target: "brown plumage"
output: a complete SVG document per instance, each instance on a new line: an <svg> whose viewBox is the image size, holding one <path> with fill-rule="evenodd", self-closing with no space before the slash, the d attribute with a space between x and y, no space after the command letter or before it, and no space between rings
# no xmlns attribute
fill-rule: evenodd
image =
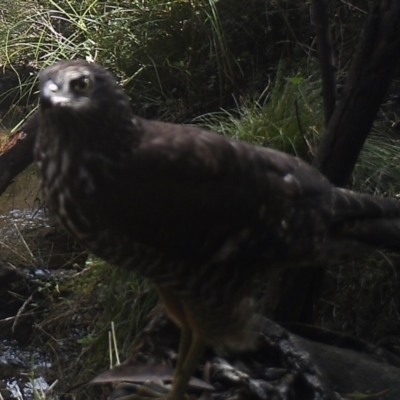
<svg viewBox="0 0 400 400"><path fill-rule="evenodd" d="M255 282L260 282L270 269L322 263L343 257L357 257L370 247L400 251L400 205L397 201L358 194L335 188L315 169L298 159L280 152L240 142L194 127L145 120L132 115L127 97L111 75L99 66L80 61L58 62L40 74L41 94L40 129L35 152L47 204L63 226L92 252L115 264L136 271L154 282L171 316L183 330L178 364L170 399L180 400L204 344L219 345L233 344L244 346L248 344Z"/></svg>

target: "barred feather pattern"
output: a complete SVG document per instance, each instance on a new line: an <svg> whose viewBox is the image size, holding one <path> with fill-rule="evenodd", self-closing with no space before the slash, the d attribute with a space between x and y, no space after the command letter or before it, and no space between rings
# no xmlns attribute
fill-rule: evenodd
<svg viewBox="0 0 400 400"><path fill-rule="evenodd" d="M70 61L56 64L41 73L41 91L40 128L35 151L46 202L61 224L91 251L110 262L125 268L134 270L178 295L203 321L203 334L210 342L223 341L231 331L244 332L252 308L251 297L257 281L262 281L268 269L324 263L362 256L372 248L400 251L400 207L398 201L373 197L335 188L315 169L298 159L270 149L253 146L193 127L144 120L132 114L127 97L111 75L100 67L81 61ZM213 319L206 316L213 310Z"/></svg>

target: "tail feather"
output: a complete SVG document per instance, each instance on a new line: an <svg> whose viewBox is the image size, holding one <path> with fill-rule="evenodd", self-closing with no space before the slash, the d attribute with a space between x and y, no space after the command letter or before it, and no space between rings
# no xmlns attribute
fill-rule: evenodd
<svg viewBox="0 0 400 400"><path fill-rule="evenodd" d="M400 219L395 219L393 220L385 218L378 219L372 219L358 220L346 222L341 225L338 232L342 238L350 239L370 247L380 248L396 252L400 252Z"/></svg>
<svg viewBox="0 0 400 400"><path fill-rule="evenodd" d="M400 202L392 198L381 198L374 196L354 193L340 188L335 194L334 215L333 225L334 227L333 233L345 240L354 241L366 246L400 252Z"/></svg>

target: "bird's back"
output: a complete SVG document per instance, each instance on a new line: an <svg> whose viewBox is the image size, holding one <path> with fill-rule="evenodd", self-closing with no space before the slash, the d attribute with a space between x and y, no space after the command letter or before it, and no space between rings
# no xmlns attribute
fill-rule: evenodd
<svg viewBox="0 0 400 400"><path fill-rule="evenodd" d="M109 261L137 271L182 297L188 307L198 308L197 315L205 314L211 309L224 308L234 297L237 307L231 307L231 320L240 325L242 320L235 313L237 309L245 317L243 302L252 291L256 281L261 281L269 269L329 262L345 257L358 257L365 249L377 247L400 251L400 207L398 201L357 194L335 188L315 169L298 159L280 152L244 143L193 127L150 121L132 116L127 98L111 76L99 67L82 62L59 63L42 73L42 100L39 135L35 152L48 205L64 226L93 252Z"/></svg>

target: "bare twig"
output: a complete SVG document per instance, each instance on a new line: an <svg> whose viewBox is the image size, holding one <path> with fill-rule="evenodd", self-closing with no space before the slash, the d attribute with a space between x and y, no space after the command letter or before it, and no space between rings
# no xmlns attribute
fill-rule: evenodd
<svg viewBox="0 0 400 400"><path fill-rule="evenodd" d="M111 329L113 344L114 349L116 357L116 365L118 365L120 364L120 360L119 358L117 342L116 338L115 329L115 325L113 321L111 323Z"/></svg>
<svg viewBox="0 0 400 400"><path fill-rule="evenodd" d="M109 369L113 368L113 353L112 338L111 331L109 331L108 334L108 342L109 355L110 365Z"/></svg>
<svg viewBox="0 0 400 400"><path fill-rule="evenodd" d="M20 238L28 252L32 260L36 259L35 258L33 254L25 240L18 227L16 223L13 221L14 226Z"/></svg>
<svg viewBox="0 0 400 400"><path fill-rule="evenodd" d="M349 2L344 0L340 0L342 3L346 5L350 8L358 11L364 14L367 14L368 12L358 7L353 4L349 3Z"/></svg>
<svg viewBox="0 0 400 400"><path fill-rule="evenodd" d="M10 322L16 319L18 317L14 316L10 316L12 317L7 317L0 320L0 323ZM21 314L20 313L19 317L32 315L35 313L29 312Z"/></svg>
<svg viewBox="0 0 400 400"><path fill-rule="evenodd" d="M324 105L325 119L325 124L327 125L333 112L336 101L336 87L335 68L333 60L332 41L331 42L330 28L326 0L312 0L312 18L315 29L317 39L318 53L322 82L322 93Z"/></svg>
<svg viewBox="0 0 400 400"><path fill-rule="evenodd" d="M6 145L1 149L0 156L0 196L13 181L13 179L33 162L33 149L35 141L35 138L39 128L39 113L35 111L16 132L11 135Z"/></svg>
<svg viewBox="0 0 400 400"><path fill-rule="evenodd" d="M329 178L331 182L338 186L342 186L346 184L353 170L359 154L392 78L400 59L400 2L396 0L389 0L382 2L373 2L367 21L362 33L355 55L342 91L341 97L336 106L326 131L317 150L313 164Z"/></svg>
<svg viewBox="0 0 400 400"><path fill-rule="evenodd" d="M57 379L46 389L45 393L46 395L51 394L51 393L56 385L58 384L58 379Z"/></svg>
<svg viewBox="0 0 400 400"><path fill-rule="evenodd" d="M36 289L25 301L18 311L15 317L15 319L12 326L12 332L14 332L16 326L26 307L31 301L33 297L33 296L36 292Z"/></svg>
<svg viewBox="0 0 400 400"><path fill-rule="evenodd" d="M24 256L15 250L4 242L2 241L0 241L0 245L6 248L13 253L29 264L30 260L28 259Z"/></svg>
<svg viewBox="0 0 400 400"><path fill-rule="evenodd" d="M300 134L302 137L305 143L308 148L311 155L312 156L314 156L314 153L312 148L306 136L302 126L299 113L298 104L297 100L296 99L295 104L296 118Z"/></svg>

